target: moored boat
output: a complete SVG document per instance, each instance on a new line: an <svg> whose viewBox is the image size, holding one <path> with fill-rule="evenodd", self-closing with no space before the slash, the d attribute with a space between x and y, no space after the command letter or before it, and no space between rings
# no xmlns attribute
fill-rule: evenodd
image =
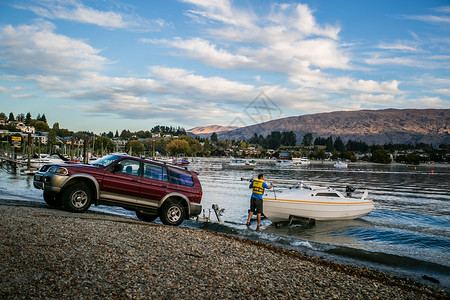
<svg viewBox="0 0 450 300"><path fill-rule="evenodd" d="M336 162L333 166L336 168L347 168L348 166L348 164L344 162L340 161Z"/></svg>
<svg viewBox="0 0 450 300"><path fill-rule="evenodd" d="M30 161L30 168L37 169L46 164L61 163L63 163L68 160L60 154L54 154L50 155L46 154L42 154L35 158L31 158Z"/></svg>
<svg viewBox="0 0 450 300"><path fill-rule="evenodd" d="M180 158L179 159L175 159L174 158L173 163L180 166L185 166L190 164L189 160L186 158Z"/></svg>
<svg viewBox="0 0 450 300"><path fill-rule="evenodd" d="M287 190L273 197L265 196L263 199L263 212L266 217L274 223L285 222L289 221L293 218L305 218L319 220L344 220L355 219L367 215L374 209L374 202L366 199L368 193L366 189L361 199L346 197L340 192L332 188L313 186L306 186L301 183L298 187Z"/></svg>
<svg viewBox="0 0 450 300"><path fill-rule="evenodd" d="M280 159L282 160L277 160L276 165L276 166L283 167L287 166L291 166L293 165L293 161L291 160L286 160Z"/></svg>
<svg viewBox="0 0 450 300"><path fill-rule="evenodd" d="M228 169L247 170L253 170L256 166L256 161L255 163L251 163L249 162L245 159L231 159L230 162L226 163L223 163L222 166L224 169Z"/></svg>
<svg viewBox="0 0 450 300"><path fill-rule="evenodd" d="M306 165L310 165L311 162L310 161L307 157L303 157L299 158L294 158L292 159L294 164L302 166Z"/></svg>

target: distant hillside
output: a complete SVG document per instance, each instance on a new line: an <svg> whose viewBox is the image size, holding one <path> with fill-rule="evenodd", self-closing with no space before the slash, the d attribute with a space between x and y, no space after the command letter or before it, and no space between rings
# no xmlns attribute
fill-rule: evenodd
<svg viewBox="0 0 450 300"><path fill-rule="evenodd" d="M225 132L239 128L236 126L227 126L213 125L209 125L211 126L201 127L197 127L187 130L186 132L190 134L196 135L202 137L209 137L212 133L216 132L217 134L221 132Z"/></svg>
<svg viewBox="0 0 450 300"><path fill-rule="evenodd" d="M298 144L302 141L303 136L308 133L312 133L314 137L340 136L345 141L350 139L359 141L360 140L369 144L402 143L411 144L424 143L437 145L442 143L450 145L450 109L386 109L380 110L342 111L327 113L314 114L278 119L255 125L239 128L229 131L217 132L219 138L227 140L238 139L248 139L256 133L265 137L273 131L292 131L296 134Z"/></svg>

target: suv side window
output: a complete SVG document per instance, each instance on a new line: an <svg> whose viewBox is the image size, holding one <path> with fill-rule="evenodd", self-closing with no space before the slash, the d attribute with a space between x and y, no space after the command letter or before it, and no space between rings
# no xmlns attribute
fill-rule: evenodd
<svg viewBox="0 0 450 300"><path fill-rule="evenodd" d="M170 182L173 183L186 186L190 186L190 187L194 185L193 179L191 174L187 172L185 172L181 170L169 168Z"/></svg>
<svg viewBox="0 0 450 300"><path fill-rule="evenodd" d="M140 164L140 162L136 160L129 159L125 159L121 161L120 161L115 168L117 168L116 171L118 173L122 173L130 175L139 176Z"/></svg>
<svg viewBox="0 0 450 300"><path fill-rule="evenodd" d="M144 172L143 174L144 178L145 178L162 181L168 181L168 177L166 168L162 166L148 163L144 163Z"/></svg>

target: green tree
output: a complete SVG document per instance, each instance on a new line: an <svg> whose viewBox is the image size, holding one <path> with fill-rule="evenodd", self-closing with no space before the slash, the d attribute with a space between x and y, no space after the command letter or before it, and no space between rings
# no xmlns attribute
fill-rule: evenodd
<svg viewBox="0 0 450 300"><path fill-rule="evenodd" d="M0 120L2 120L6 122L8 119L5 113L4 112L0 112Z"/></svg>
<svg viewBox="0 0 450 300"><path fill-rule="evenodd" d="M338 136L335 141L334 144L334 149L335 149L340 152L346 151L345 150L345 146L343 142L339 136Z"/></svg>
<svg viewBox="0 0 450 300"><path fill-rule="evenodd" d="M290 132L282 132L281 137L281 144L285 146L295 146L296 144L296 136L294 132L292 131L288 131Z"/></svg>
<svg viewBox="0 0 450 300"><path fill-rule="evenodd" d="M15 118L13 113L11 112L10 112L8 120L9 122L14 121L15 121Z"/></svg>
<svg viewBox="0 0 450 300"><path fill-rule="evenodd" d="M391 161L388 151L384 150L383 146L377 146L376 151L375 149L372 153L371 161L376 163L389 164Z"/></svg>
<svg viewBox="0 0 450 300"><path fill-rule="evenodd" d="M48 132L50 129L47 123L46 123L42 121L34 121L33 123L32 121L32 127L33 125L35 127L35 131L39 133L46 132Z"/></svg>
<svg viewBox="0 0 450 300"><path fill-rule="evenodd" d="M31 114L32 113L28 112L25 118L25 125L30 126L31 124L32 119Z"/></svg>
<svg viewBox="0 0 450 300"><path fill-rule="evenodd" d="M312 144L313 138L312 133L308 133L303 136L302 144L305 146L311 146Z"/></svg>
<svg viewBox="0 0 450 300"><path fill-rule="evenodd" d="M96 138L94 146L94 152L98 155L104 154L105 153L114 152L115 145L114 144L109 138L104 136L101 136Z"/></svg>
<svg viewBox="0 0 450 300"><path fill-rule="evenodd" d="M168 153L173 156L176 156L180 154L185 154L190 152L190 149L188 141L180 139L176 139L167 144L167 145L166 149Z"/></svg>
<svg viewBox="0 0 450 300"><path fill-rule="evenodd" d="M330 135L326 140L325 147L326 145L326 151L328 152L332 152L334 150L334 146L332 137Z"/></svg>
<svg viewBox="0 0 450 300"><path fill-rule="evenodd" d="M203 153L204 151L206 155L209 155L212 147L211 146L209 139L206 139L204 143L203 149Z"/></svg>
<svg viewBox="0 0 450 300"><path fill-rule="evenodd" d="M317 137L316 139L315 137L314 144L315 145L325 146L326 144L326 139L322 137Z"/></svg>
<svg viewBox="0 0 450 300"><path fill-rule="evenodd" d="M420 156L416 155L418 154L413 153L409 153L406 157L406 163L411 164L419 165L420 163Z"/></svg>
<svg viewBox="0 0 450 300"><path fill-rule="evenodd" d="M47 144L49 151L49 153L53 153L53 148L57 143L57 134L55 130L50 130L48 136Z"/></svg>
<svg viewBox="0 0 450 300"><path fill-rule="evenodd" d="M274 131L266 137L266 140L267 148L276 150L277 149L280 147L281 143L281 133L278 131Z"/></svg>
<svg viewBox="0 0 450 300"><path fill-rule="evenodd" d="M130 153L130 149L131 151L131 155L136 156L141 156L145 154L145 150L144 146L141 141L135 140L134 140L127 142L127 143L125 147L127 153Z"/></svg>
<svg viewBox="0 0 450 300"><path fill-rule="evenodd" d="M214 132L212 133L210 138L212 142L216 143L218 142L218 138L217 133Z"/></svg>
<svg viewBox="0 0 450 300"><path fill-rule="evenodd" d="M179 139L184 140L186 140L189 144L189 152L185 153L190 155L195 156L200 152L202 151L202 147L199 141L198 140L184 135L185 136L180 136Z"/></svg>
<svg viewBox="0 0 450 300"><path fill-rule="evenodd" d="M20 122L24 122L25 120L25 115L23 113L19 113L18 115L17 113L16 120Z"/></svg>
<svg viewBox="0 0 450 300"><path fill-rule="evenodd" d="M311 158L321 159L325 159L327 158L326 154L324 150L316 150L311 153Z"/></svg>

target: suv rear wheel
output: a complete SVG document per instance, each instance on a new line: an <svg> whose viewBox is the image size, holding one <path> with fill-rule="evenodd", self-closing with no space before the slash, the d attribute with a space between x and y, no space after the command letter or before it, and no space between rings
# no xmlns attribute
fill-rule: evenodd
<svg viewBox="0 0 450 300"><path fill-rule="evenodd" d="M177 226L181 224L184 220L185 216L185 210L184 208L179 201L167 200L164 204L161 209L160 214L160 219L163 224Z"/></svg>
<svg viewBox="0 0 450 300"><path fill-rule="evenodd" d="M143 213L139 211L136 211L136 215L138 219L143 221L150 222L154 221L158 216L158 215Z"/></svg>
<svg viewBox="0 0 450 300"><path fill-rule="evenodd" d="M89 209L92 201L92 193L88 186L82 184L75 184L70 186L65 189L62 196L62 200L64 208L72 212L84 212Z"/></svg>

